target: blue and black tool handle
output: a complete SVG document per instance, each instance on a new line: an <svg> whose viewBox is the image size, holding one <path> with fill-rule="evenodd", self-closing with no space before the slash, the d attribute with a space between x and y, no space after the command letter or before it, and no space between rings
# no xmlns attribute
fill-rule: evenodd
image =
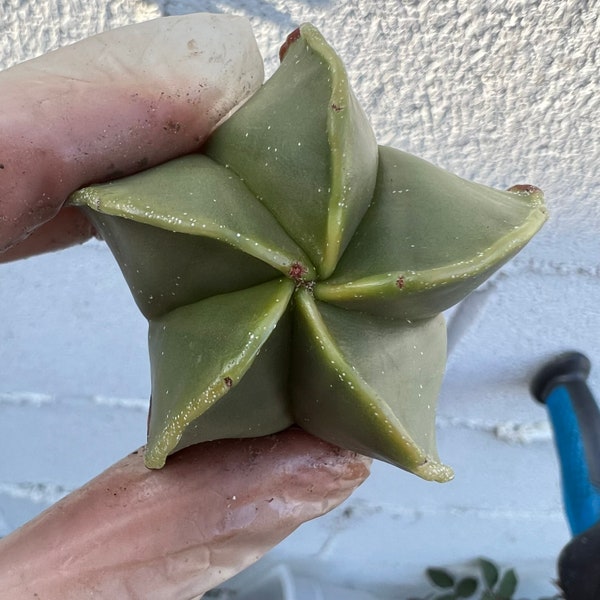
<svg viewBox="0 0 600 600"><path fill-rule="evenodd" d="M534 379L531 386L531 392L536 399L547 407L553 429L561 470L564 504L569 524L574 537L562 551L558 562L559 582L567 600L600 600L600 411L587 384L591 367L589 359L581 353L571 352L561 356L544 366Z"/></svg>

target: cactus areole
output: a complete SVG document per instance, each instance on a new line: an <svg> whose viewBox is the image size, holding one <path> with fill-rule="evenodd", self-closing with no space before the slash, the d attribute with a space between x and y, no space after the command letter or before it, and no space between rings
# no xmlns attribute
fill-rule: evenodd
<svg viewBox="0 0 600 600"><path fill-rule="evenodd" d="M306 24L291 34L281 50L281 65L271 78L213 133L201 151L130 177L80 190L70 198L70 204L82 207L113 251L141 311L148 318L152 384L146 463L149 468L162 468L168 455L190 445L220 438L255 437L275 433L294 424L329 442L390 463L426 479L446 482L453 472L438 459L435 438L435 408L445 364L446 334L442 312L465 297L525 245L547 219L540 190L522 185L503 192L465 181L401 150L378 146L368 121L349 86L347 73L339 57L313 26Z"/></svg>

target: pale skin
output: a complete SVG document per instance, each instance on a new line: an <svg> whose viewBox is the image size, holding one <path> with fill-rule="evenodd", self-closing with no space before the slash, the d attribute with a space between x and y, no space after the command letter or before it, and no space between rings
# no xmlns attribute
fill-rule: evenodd
<svg viewBox="0 0 600 600"><path fill-rule="evenodd" d="M150 471L143 466L143 449L134 452L0 542L0 600L64 600L85 598L193 600L249 565L304 522L324 514L344 501L369 474L369 460L293 429L273 436L250 440L226 440L189 447L170 458L162 471ZM195 150L223 117L258 87L263 80L262 63L247 23L239 18L199 15L159 20L110 32L6 70L0 74L0 263L84 242L95 233L78 211L62 206L70 193L83 185L138 171Z"/></svg>

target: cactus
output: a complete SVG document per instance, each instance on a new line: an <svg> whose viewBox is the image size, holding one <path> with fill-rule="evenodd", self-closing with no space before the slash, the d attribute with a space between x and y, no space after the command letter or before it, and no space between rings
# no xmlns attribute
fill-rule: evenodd
<svg viewBox="0 0 600 600"><path fill-rule="evenodd" d="M447 481L453 472L439 461L435 439L435 406L445 366L445 325L441 312L462 299L523 247L546 220L541 191L531 186L516 186L505 193L463 180L407 153L377 144L370 125L349 86L346 71L338 56L313 26L306 24L291 34L281 50L281 66L253 97L217 128L200 153L184 157L130 177L80 190L71 197L70 204L82 207L111 248L143 314L148 318L152 384L146 463L149 468L162 468L168 455L192 444L220 438L263 436L295 424L329 442L393 464L428 480Z"/></svg>

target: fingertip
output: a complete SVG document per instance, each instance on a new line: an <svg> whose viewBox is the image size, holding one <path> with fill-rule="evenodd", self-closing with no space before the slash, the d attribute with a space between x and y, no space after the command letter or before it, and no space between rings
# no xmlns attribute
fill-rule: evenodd
<svg viewBox="0 0 600 600"><path fill-rule="evenodd" d="M291 429L275 435L251 439L222 440L189 447L171 456L162 470L145 469L142 450L131 454L0 543L0 584L10 591L37 593L42 590L47 598L79 598L93 587L103 597L124 598L128 591L135 590L138 598L197 597L254 562L303 523L322 515L339 505L368 476L370 460L322 441L298 429ZM23 575L26 571L35 573L35 577Z"/></svg>
<svg viewBox="0 0 600 600"><path fill-rule="evenodd" d="M0 152L0 197L2 204L0 223L0 246L15 244L40 223L52 219L72 192L93 182L107 181L145 169L197 150L221 119L261 86L263 75L262 59L249 24L244 18L227 15L192 14L158 19L105 32L0 72ZM51 228L49 239L33 238L0 259L5 261L81 242L80 231L64 241L57 240Z"/></svg>
<svg viewBox="0 0 600 600"><path fill-rule="evenodd" d="M66 207L61 210L56 217L33 230L29 235L0 253L0 263L5 263L47 252L57 251L74 245L81 244L96 235L95 229L79 209L72 207Z"/></svg>

